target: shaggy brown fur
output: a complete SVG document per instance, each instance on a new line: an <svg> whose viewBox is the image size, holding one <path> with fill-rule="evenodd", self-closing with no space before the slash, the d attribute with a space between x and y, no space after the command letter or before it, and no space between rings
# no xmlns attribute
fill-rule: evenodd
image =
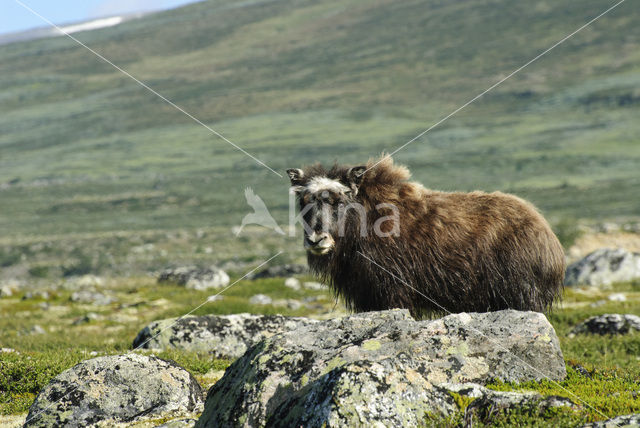
<svg viewBox="0 0 640 428"><path fill-rule="evenodd" d="M344 238L331 233L335 241L333 250L325 255L307 254L311 270L329 283L336 295L342 297L351 310L360 311L406 308L415 316L453 312L479 312L512 309L540 311L548 310L561 293L565 269L565 261L562 247L546 221L531 204L515 196L498 192L449 193L425 189L421 184L408 181L410 174L405 167L395 166L390 158L386 158L362 176L352 174L348 167L335 166L329 171L318 165L299 170L289 170L293 188L304 207L305 186L314 177L324 176L338 180L353 191L329 200L331 204L357 202L366 208L368 233L363 237L360 233L360 223L354 214L347 218ZM374 208L381 203L392 203L399 209L400 233L398 237L377 237L372 228L376 220L389 214L387 210ZM388 230L394 225L387 221L381 229ZM361 173L366 168L360 167L357 171ZM370 161L367 169L376 162Z"/></svg>

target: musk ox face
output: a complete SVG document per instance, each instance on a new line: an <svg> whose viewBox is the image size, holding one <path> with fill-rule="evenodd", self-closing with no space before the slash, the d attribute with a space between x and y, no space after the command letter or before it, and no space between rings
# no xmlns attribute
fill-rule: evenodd
<svg viewBox="0 0 640 428"><path fill-rule="evenodd" d="M329 254L335 248L336 244L344 235L346 215L349 206L355 202L359 184L366 168L363 166L346 169L335 168L327 172L318 166L306 172L300 169L291 169L286 170L291 180L291 190L297 197L300 207L300 215L304 231L304 247L309 254L315 256L321 256Z"/></svg>

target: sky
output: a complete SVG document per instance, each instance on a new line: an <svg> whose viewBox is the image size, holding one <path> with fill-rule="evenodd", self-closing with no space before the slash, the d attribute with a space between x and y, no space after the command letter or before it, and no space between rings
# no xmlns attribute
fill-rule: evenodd
<svg viewBox="0 0 640 428"><path fill-rule="evenodd" d="M198 0L18 0L57 25L66 24L101 17L142 11L159 10L171 8L193 2ZM19 4L17 0L0 0L0 34L15 32L49 25Z"/></svg>

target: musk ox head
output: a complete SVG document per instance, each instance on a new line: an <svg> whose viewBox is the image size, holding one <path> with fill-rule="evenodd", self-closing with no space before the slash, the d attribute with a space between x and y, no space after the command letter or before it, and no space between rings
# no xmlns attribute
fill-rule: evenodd
<svg viewBox="0 0 640 428"><path fill-rule="evenodd" d="M310 255L321 256L329 254L336 246L337 241L344 237L348 216L352 216L357 209L357 194L364 174L366 170L366 166L348 167L335 166L328 171L318 164L304 169L287 169L291 182L291 190L297 197L300 207L300 215L304 231L304 247Z"/></svg>

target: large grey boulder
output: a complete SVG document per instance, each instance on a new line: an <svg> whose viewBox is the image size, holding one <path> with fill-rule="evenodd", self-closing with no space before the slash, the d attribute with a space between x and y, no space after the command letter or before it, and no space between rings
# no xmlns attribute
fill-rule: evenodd
<svg viewBox="0 0 640 428"><path fill-rule="evenodd" d="M565 277L565 285L579 285L608 286L615 282L629 281L640 277L640 253L633 253L621 248L613 249L605 248L594 251L582 259L568 266Z"/></svg>
<svg viewBox="0 0 640 428"><path fill-rule="evenodd" d="M202 407L202 389L190 373L172 362L153 357L131 353L124 355L105 356L84 361L56 376L39 394L30 409L24 427L51 427L55 426L76 427L94 426L99 423L109 425L125 422L132 422L149 417L190 414L199 411Z"/></svg>
<svg viewBox="0 0 640 428"><path fill-rule="evenodd" d="M603 314L605 315L593 316L580 323L573 328L570 334L572 335L584 333L589 334L598 334L602 335L609 334L626 334L633 330L640 331L640 316L629 314Z"/></svg>
<svg viewBox="0 0 640 428"><path fill-rule="evenodd" d="M184 286L188 289L200 290L215 289L223 287L229 284L230 279L227 273L216 267L202 268L195 266L181 266L183 267L169 268L162 271L158 278L158 283L172 283Z"/></svg>
<svg viewBox="0 0 640 428"><path fill-rule="evenodd" d="M153 322L139 332L133 343L133 349L178 349L190 351L211 353L214 357L234 359L243 355L248 348L263 339L279 333L295 330L301 327L317 323L318 321L306 318L288 317L280 315L255 315L245 313L222 316L212 315L183 317L178 319L172 318Z"/></svg>
<svg viewBox="0 0 640 428"><path fill-rule="evenodd" d="M629 428L640 427L640 412L635 414L625 415L616 417L608 420L589 423L580 428Z"/></svg>
<svg viewBox="0 0 640 428"><path fill-rule="evenodd" d="M560 381L566 375L564 361L554 329L541 313L509 310L486 313L461 313L434 320L414 321L405 309L366 313L312 324L261 341L228 368L223 377L209 391L204 411L196 426L203 427L226 426L260 427L267 426L371 426L380 425L417 426L428 414L449 413L455 409L455 404L447 389L446 384L470 382L482 383L495 378L507 381L525 381L546 378Z"/></svg>

